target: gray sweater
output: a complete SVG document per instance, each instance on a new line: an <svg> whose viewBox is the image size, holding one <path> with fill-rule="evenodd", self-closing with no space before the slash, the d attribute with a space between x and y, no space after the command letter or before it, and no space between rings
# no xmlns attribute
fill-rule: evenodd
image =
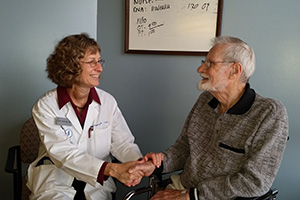
<svg viewBox="0 0 300 200"><path fill-rule="evenodd" d="M237 103L229 110L223 114L218 114L217 109L218 101L209 92L203 92L198 99L188 116L181 134L174 145L164 152L165 156L163 168L165 173L184 168L180 178L182 183L185 188L190 188L190 198L202 200L229 200L238 197L253 197L262 195L270 189L280 166L288 136L288 119L285 107L279 102L269 98L265 98L258 94L247 84L245 93Z"/></svg>

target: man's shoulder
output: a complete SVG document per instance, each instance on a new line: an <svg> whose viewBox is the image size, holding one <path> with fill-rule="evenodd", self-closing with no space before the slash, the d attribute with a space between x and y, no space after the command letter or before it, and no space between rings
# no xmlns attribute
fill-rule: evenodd
<svg viewBox="0 0 300 200"><path fill-rule="evenodd" d="M255 103L262 106L270 107L274 109L285 109L285 108L284 104L280 101L269 97L265 97L257 93L256 92L256 96Z"/></svg>
<svg viewBox="0 0 300 200"><path fill-rule="evenodd" d="M253 107L255 108L261 112L270 112L274 114L275 115L287 118L287 111L284 105L281 101L272 98L261 96L263 95L257 94L256 95L256 96Z"/></svg>

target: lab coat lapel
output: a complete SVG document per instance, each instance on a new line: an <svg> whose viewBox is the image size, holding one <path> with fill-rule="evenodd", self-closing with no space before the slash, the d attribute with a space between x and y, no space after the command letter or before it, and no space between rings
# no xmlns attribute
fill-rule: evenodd
<svg viewBox="0 0 300 200"><path fill-rule="evenodd" d="M89 105L87 116L86 117L84 126L84 130L88 130L93 124L97 122L98 121L94 121L97 120L99 117L99 107L100 105L94 101Z"/></svg>
<svg viewBox="0 0 300 200"><path fill-rule="evenodd" d="M80 135L82 131L82 129L81 125L74 110L72 106L70 105L72 104L68 105L68 110L66 114L66 117L69 119L73 126Z"/></svg>

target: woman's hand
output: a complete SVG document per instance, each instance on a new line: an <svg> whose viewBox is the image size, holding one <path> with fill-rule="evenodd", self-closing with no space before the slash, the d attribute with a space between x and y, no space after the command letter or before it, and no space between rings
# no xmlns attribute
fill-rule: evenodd
<svg viewBox="0 0 300 200"><path fill-rule="evenodd" d="M130 173L129 174L129 169L135 166L137 164L145 162L143 161L130 161L132 162L122 163L108 163L105 169L104 174L104 175L111 176L117 179L125 185L129 187L134 186L140 183L141 180L144 175L144 174L142 171L138 170L133 171Z"/></svg>

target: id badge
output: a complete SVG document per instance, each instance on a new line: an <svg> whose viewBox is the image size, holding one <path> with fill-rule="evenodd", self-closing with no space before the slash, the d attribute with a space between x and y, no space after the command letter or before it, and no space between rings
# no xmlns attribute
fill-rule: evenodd
<svg viewBox="0 0 300 200"><path fill-rule="evenodd" d="M69 119L61 117L57 117L56 120L56 124L62 126L72 126L72 124L69 120Z"/></svg>

